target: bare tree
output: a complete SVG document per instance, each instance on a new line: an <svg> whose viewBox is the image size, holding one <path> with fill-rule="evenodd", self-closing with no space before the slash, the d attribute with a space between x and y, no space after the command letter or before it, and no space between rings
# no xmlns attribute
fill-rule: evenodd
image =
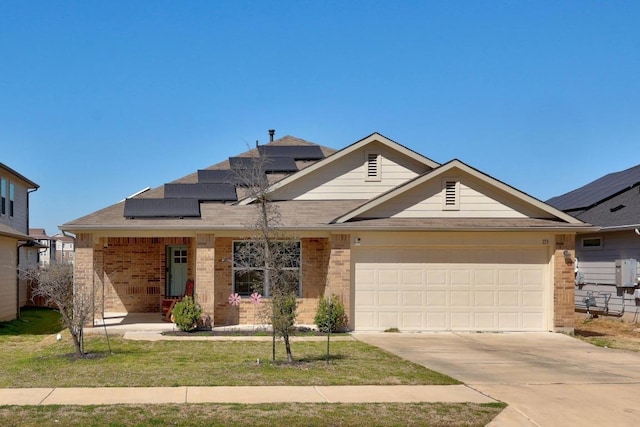
<svg viewBox="0 0 640 427"><path fill-rule="evenodd" d="M271 188L264 170L270 159L258 153L257 157L251 157L245 168L236 171L237 178L245 188L247 196L252 198L256 211L256 221L246 227L252 232L252 236L234 247L234 268L241 273L245 292L257 292L270 297L270 317L273 333L273 358L275 361L275 336L283 337L289 364L293 361L290 343L290 337L293 331L297 314L297 301L300 278L300 242L284 232L281 227L281 217L276 205L272 203L269 190Z"/></svg>
<svg viewBox="0 0 640 427"><path fill-rule="evenodd" d="M53 264L43 267L33 267L22 270L20 275L32 284L32 297L42 297L46 306L54 306L60 313L63 324L68 328L73 339L76 356L80 358L85 356L84 348L83 327L91 313L92 294L83 290L74 290L73 269L72 264Z"/></svg>

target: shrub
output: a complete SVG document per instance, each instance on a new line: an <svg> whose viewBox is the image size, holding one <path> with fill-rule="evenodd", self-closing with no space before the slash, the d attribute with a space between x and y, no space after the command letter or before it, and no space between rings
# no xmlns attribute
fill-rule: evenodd
<svg viewBox="0 0 640 427"><path fill-rule="evenodd" d="M196 329L199 320L202 313L202 310L199 304L195 302L193 298L189 296L185 296L180 302L176 303L172 311L172 316L179 329L183 331L188 332Z"/></svg>
<svg viewBox="0 0 640 427"><path fill-rule="evenodd" d="M347 325L347 318L343 304L335 295L330 298L321 298L319 302L317 311L313 321L321 332L336 332L345 330Z"/></svg>

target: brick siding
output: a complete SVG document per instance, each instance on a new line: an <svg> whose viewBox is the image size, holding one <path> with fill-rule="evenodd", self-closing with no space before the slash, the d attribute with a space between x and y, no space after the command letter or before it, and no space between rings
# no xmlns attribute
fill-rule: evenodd
<svg viewBox="0 0 640 427"><path fill-rule="evenodd" d="M567 234L562 235L556 235L555 242L554 263L554 329L558 331L573 332L575 325L574 301L575 285L574 279L575 239L575 235ZM565 250L569 251L570 256L567 259L564 254Z"/></svg>

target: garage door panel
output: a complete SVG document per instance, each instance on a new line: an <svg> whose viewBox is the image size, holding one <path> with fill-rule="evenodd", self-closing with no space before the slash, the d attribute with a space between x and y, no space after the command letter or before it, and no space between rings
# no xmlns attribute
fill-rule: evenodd
<svg viewBox="0 0 640 427"><path fill-rule="evenodd" d="M544 295L542 291L525 291L522 293L523 299L523 307L542 307L544 299Z"/></svg>
<svg viewBox="0 0 640 427"><path fill-rule="evenodd" d="M492 308L496 306L495 297L495 291L475 291L474 294L474 307L490 307Z"/></svg>
<svg viewBox="0 0 640 427"><path fill-rule="evenodd" d="M352 252L355 272L355 327L362 330L369 329L383 330L392 327L408 330L485 330L498 331L525 330L536 331L545 330L547 319L548 279L549 261L546 248L422 248L357 248Z"/></svg>
<svg viewBox="0 0 640 427"><path fill-rule="evenodd" d="M456 286L460 286L467 287L471 282L471 272L468 270L450 270L450 285L454 287Z"/></svg>
<svg viewBox="0 0 640 427"><path fill-rule="evenodd" d="M520 314L516 312L509 312L505 313L498 313L498 321L497 330L521 330L522 328L519 321L520 317Z"/></svg>
<svg viewBox="0 0 640 427"><path fill-rule="evenodd" d="M445 290L437 291L432 290L428 290L426 296L426 306L430 308L446 308L447 304L447 293Z"/></svg>
<svg viewBox="0 0 640 427"><path fill-rule="evenodd" d="M388 311L382 311L378 313L378 323L379 327L383 330L390 328L400 328L399 313L395 311L390 312Z"/></svg>
<svg viewBox="0 0 640 427"><path fill-rule="evenodd" d="M448 283L447 276L447 270L441 269L433 269L429 268L426 272L426 285L445 285Z"/></svg>
<svg viewBox="0 0 640 427"><path fill-rule="evenodd" d="M417 290L413 291L402 291L402 305L406 307L424 307L423 294L424 292L421 290Z"/></svg>
<svg viewBox="0 0 640 427"><path fill-rule="evenodd" d="M498 294L499 307L503 308L508 307L518 307L520 304L520 300L519 295L521 294L517 291L500 291Z"/></svg>
<svg viewBox="0 0 640 427"><path fill-rule="evenodd" d="M505 286L518 286L521 281L520 270L510 269L504 270L499 271L498 276L498 285L502 287Z"/></svg>
<svg viewBox="0 0 640 427"><path fill-rule="evenodd" d="M401 323L399 328L405 330L418 330L422 329L423 321L423 311L410 311L401 313Z"/></svg>
<svg viewBox="0 0 640 427"><path fill-rule="evenodd" d="M471 307L471 291L451 291L450 296L451 294L451 299L450 306L455 308L462 307Z"/></svg>
<svg viewBox="0 0 640 427"><path fill-rule="evenodd" d="M390 291L384 290L378 292L378 306L383 307L392 307L396 308L400 305L399 302L399 291Z"/></svg>
<svg viewBox="0 0 640 427"><path fill-rule="evenodd" d="M383 269L379 270L378 281L379 285L384 286L399 286L400 282L399 278L400 274L399 270L396 269L397 267L393 269Z"/></svg>
<svg viewBox="0 0 640 427"><path fill-rule="evenodd" d="M472 325L471 318L471 313L467 312L451 312L450 314L451 330L472 330L471 323Z"/></svg>
<svg viewBox="0 0 640 427"><path fill-rule="evenodd" d="M490 330L494 329L496 321L495 318L496 314L492 312L486 313L474 313L474 327L477 329L486 330Z"/></svg>

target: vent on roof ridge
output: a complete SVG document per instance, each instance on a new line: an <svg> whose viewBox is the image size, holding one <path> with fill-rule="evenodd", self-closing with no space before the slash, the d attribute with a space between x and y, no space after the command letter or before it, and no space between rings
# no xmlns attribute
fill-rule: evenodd
<svg viewBox="0 0 640 427"><path fill-rule="evenodd" d="M627 206L621 204L614 207L610 208L610 212L614 212L618 211L622 209Z"/></svg>

